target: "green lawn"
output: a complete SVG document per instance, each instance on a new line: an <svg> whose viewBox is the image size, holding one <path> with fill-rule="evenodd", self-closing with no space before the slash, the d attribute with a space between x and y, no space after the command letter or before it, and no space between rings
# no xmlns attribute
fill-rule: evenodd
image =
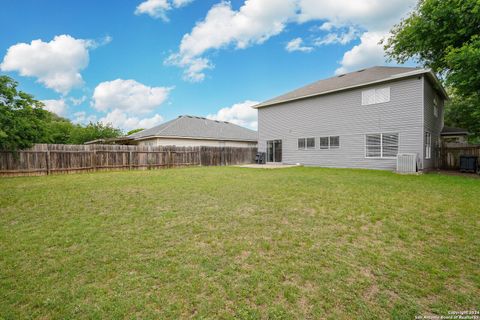
<svg viewBox="0 0 480 320"><path fill-rule="evenodd" d="M209 167L146 171L118 172L0 179L0 319L51 318L147 318L332 319L413 319L414 315L445 314L451 311L480 309L480 179L438 175L402 176L387 172L312 168L265 170L225 167Z"/></svg>

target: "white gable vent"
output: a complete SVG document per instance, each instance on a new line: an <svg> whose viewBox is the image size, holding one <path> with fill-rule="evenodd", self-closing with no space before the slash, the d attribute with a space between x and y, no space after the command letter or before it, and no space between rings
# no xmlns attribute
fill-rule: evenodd
<svg viewBox="0 0 480 320"><path fill-rule="evenodd" d="M415 153L399 153L397 156L397 173L407 174L416 173L417 171L418 155Z"/></svg>

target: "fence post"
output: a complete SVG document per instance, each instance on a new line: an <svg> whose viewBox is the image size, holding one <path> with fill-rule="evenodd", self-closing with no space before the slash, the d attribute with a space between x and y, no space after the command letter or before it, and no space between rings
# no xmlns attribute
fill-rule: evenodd
<svg viewBox="0 0 480 320"><path fill-rule="evenodd" d="M94 146L94 150L92 152L92 161L91 159L92 163L93 171L96 171L96 150Z"/></svg>
<svg viewBox="0 0 480 320"><path fill-rule="evenodd" d="M132 170L132 159L133 159L132 155L132 151L129 151L129 159L128 157L129 165L129 170Z"/></svg>
<svg viewBox="0 0 480 320"><path fill-rule="evenodd" d="M51 162L50 152L48 149L46 152L46 161L47 171L47 175L50 175L51 171L51 165L50 160Z"/></svg>

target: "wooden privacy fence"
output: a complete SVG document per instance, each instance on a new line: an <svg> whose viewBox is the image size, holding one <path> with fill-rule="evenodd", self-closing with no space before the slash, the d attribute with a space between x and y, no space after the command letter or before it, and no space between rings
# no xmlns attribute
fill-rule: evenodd
<svg viewBox="0 0 480 320"><path fill-rule="evenodd" d="M439 165L440 169L453 170L458 170L460 167L460 155L471 155L475 156L480 157L480 145L459 145L457 146L443 146L440 150L439 155L440 153Z"/></svg>
<svg viewBox="0 0 480 320"><path fill-rule="evenodd" d="M125 145L71 145L49 144L38 144L30 149L15 152L7 151L0 151L0 175L38 175L84 171L90 171L120 169L141 169L164 168L186 166L217 166L253 163L258 148L208 147L183 147L167 146L149 147Z"/></svg>

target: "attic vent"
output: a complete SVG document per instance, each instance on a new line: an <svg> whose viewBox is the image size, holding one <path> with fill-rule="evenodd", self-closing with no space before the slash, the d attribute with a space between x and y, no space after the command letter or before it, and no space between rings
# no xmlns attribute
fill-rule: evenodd
<svg viewBox="0 0 480 320"><path fill-rule="evenodd" d="M342 74L337 77L342 77L346 75L344 74Z"/></svg>
<svg viewBox="0 0 480 320"><path fill-rule="evenodd" d="M362 69L360 70L356 71L358 72L362 72L366 70L367 69Z"/></svg>
<svg viewBox="0 0 480 320"><path fill-rule="evenodd" d="M215 122L220 123L220 121L216 120L214 120Z"/></svg>

